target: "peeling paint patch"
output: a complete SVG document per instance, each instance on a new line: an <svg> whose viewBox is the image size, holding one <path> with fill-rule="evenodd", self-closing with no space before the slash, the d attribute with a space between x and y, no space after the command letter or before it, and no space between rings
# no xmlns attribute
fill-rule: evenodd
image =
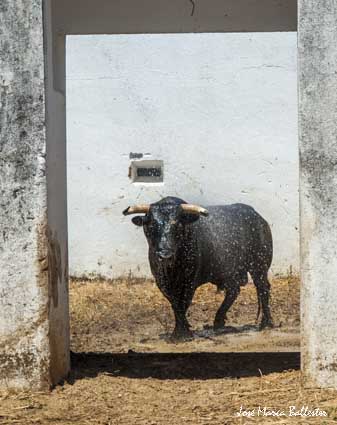
<svg viewBox="0 0 337 425"><path fill-rule="evenodd" d="M24 389L29 389L27 382L31 377L35 377L35 386L42 389L49 389L51 385L48 376L48 361L44 360L42 362L38 362L39 357L34 349L28 349L28 347L19 351L14 351L10 353L0 353L0 376L2 377L6 377L6 382L11 380L22 383L18 386ZM40 373L43 369L47 373ZM2 380L0 377L0 385Z"/></svg>

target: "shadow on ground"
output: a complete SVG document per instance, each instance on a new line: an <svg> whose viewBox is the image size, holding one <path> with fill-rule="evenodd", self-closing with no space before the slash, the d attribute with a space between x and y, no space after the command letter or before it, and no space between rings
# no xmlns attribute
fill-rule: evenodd
<svg viewBox="0 0 337 425"><path fill-rule="evenodd" d="M259 325L249 325L235 326L237 327L231 326L225 326L221 329L214 331L213 326L208 325L204 325L203 329L199 330L192 330L193 336L190 340L207 339L212 339L217 336L221 335L236 334L242 334L250 332L250 333L259 331ZM171 333L164 333L159 335L159 338L167 342L171 342ZM144 343L151 338L143 339Z"/></svg>
<svg viewBox="0 0 337 425"><path fill-rule="evenodd" d="M254 353L211 353L207 352L199 353L138 353L131 351L127 353L71 353L72 369L68 382L73 383L77 380L85 378L93 378L103 373L116 377L120 376L140 379L144 378L169 379L196 379L200 380L226 378L237 378L266 375L272 373L300 369L300 353L296 352Z"/></svg>

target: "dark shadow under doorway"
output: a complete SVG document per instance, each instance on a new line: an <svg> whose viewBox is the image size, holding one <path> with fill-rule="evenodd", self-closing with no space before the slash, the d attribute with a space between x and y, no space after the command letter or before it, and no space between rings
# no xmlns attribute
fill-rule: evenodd
<svg viewBox="0 0 337 425"><path fill-rule="evenodd" d="M300 370L300 352L273 352L265 353L259 352L237 353L138 353L131 351L127 353L71 353L72 369L68 382L73 383L78 380L86 378L94 378L103 373L115 377L125 377L137 379L153 378L162 380L193 379L201 380L227 378L237 378L266 375L271 373L282 372L288 370Z"/></svg>

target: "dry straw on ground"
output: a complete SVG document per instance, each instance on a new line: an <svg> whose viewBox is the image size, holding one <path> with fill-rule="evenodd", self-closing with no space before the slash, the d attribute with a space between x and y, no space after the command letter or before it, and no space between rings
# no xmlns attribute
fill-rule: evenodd
<svg viewBox="0 0 337 425"><path fill-rule="evenodd" d="M72 351L95 351L92 355L73 355L73 370L67 382L57 387L50 393L30 393L18 394L8 391L0 392L0 425L60 424L143 425L210 424L215 425L234 424L275 423L324 424L337 423L337 392L330 390L305 389L298 368L298 355L284 352L298 350L299 302L299 284L296 279L273 281L273 305L274 320L279 327L272 331L257 332L252 331L235 334L215 335L204 330L205 325L210 325L216 308L223 296L207 285L199 290L190 314L190 320L197 333L195 341L176 345L169 344L165 339L167 334L172 328L172 318L169 307L152 282L134 285L123 282L116 284L104 282L75 282L71 286ZM264 406L287 412L290 406L318 408L327 412L327 418L289 417L268 417L258 416L247 418L236 416L241 407L251 409ZM243 291L236 305L229 316L229 324L238 327L247 324L254 325L256 312L256 299L254 287L249 285ZM272 345L284 353L274 354L216 354L238 344L238 350L261 351L261 338L263 334L264 348ZM179 355L189 356L188 352L198 350L199 345L204 353L185 362ZM273 371L286 369L285 357L290 359L289 366L295 369L277 373ZM185 352L185 354L146 354L152 351L163 352ZM222 356L229 356L224 365L219 364L227 358ZM208 358L210 350L215 353ZM146 353L141 355L134 352Z"/></svg>

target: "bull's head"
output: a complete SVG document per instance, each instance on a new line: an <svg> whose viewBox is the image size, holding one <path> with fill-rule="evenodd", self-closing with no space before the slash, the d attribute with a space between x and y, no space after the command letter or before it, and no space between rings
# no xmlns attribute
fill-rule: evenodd
<svg viewBox="0 0 337 425"><path fill-rule="evenodd" d="M183 228L199 219L200 215L207 216L209 212L204 208L198 206L185 203L181 200L169 197L165 198L158 202L150 205L137 205L129 207L123 211L124 215L143 213L146 215L140 216L136 216L132 218L132 222L138 226L143 226L144 232L151 250L162 260L174 260L179 244L180 238L184 236Z"/></svg>

